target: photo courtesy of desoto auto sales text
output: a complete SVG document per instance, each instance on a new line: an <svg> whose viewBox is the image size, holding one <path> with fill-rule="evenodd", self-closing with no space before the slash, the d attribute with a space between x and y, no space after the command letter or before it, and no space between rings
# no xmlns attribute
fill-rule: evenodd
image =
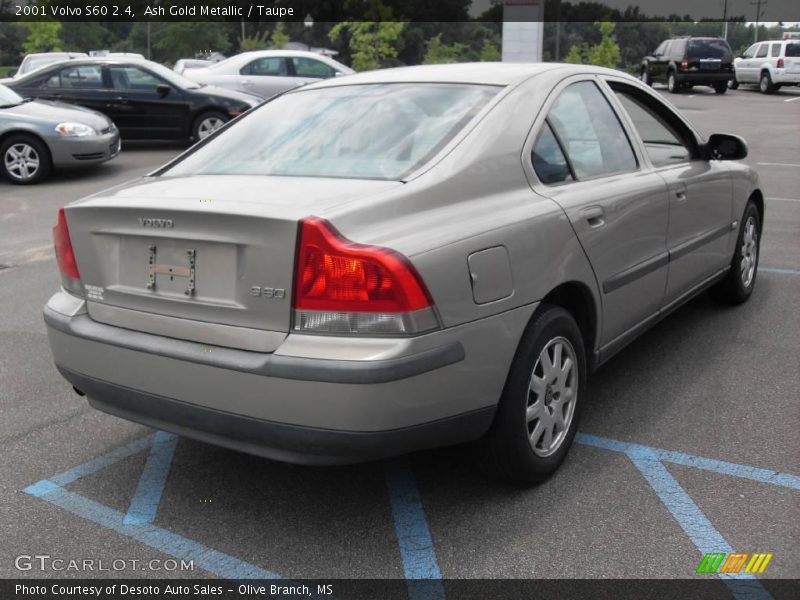
<svg viewBox="0 0 800 600"><path fill-rule="evenodd" d="M0 0L0 600L798 600L800 592L800 2L783 0Z"/></svg>

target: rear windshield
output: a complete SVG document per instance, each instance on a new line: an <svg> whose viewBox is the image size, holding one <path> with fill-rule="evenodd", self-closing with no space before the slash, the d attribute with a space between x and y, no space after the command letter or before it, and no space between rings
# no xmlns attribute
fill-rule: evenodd
<svg viewBox="0 0 800 600"><path fill-rule="evenodd" d="M426 162L455 136L502 88L494 86L459 84L416 83L355 85L306 90L283 95L263 105L167 171L166 175L231 174L336 177L382 179L400 179Z"/></svg>
<svg viewBox="0 0 800 600"><path fill-rule="evenodd" d="M688 47L687 56L688 60L695 59L709 58L716 59L722 59L731 57L732 53L730 48L726 41L719 39L711 39L707 40L691 40Z"/></svg>
<svg viewBox="0 0 800 600"><path fill-rule="evenodd" d="M793 42L786 45L785 54L786 57L800 57L800 42Z"/></svg>

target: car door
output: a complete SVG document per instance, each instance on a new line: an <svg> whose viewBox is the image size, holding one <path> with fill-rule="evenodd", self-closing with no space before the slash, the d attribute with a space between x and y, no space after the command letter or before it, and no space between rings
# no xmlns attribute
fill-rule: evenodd
<svg viewBox="0 0 800 600"><path fill-rule="evenodd" d="M667 186L669 197L669 221L666 240L669 261L668 278L664 300L665 306L678 300L695 287L721 271L730 261L730 236L736 229L732 219L733 203L730 173L722 161L710 161L700 156L700 148L695 134L681 118L654 94L618 80L609 79L608 83L623 109L628 120L637 131L654 172L662 177Z"/></svg>
<svg viewBox="0 0 800 600"><path fill-rule="evenodd" d="M540 184L534 188L560 205L568 217L593 268L602 297L603 316L600 345L607 348L624 339L640 325L657 316L667 280L667 261L666 242L668 207L666 184L660 176L641 168L641 161L616 113L594 77L571 78L554 91L530 151L531 166Z"/></svg>
<svg viewBox="0 0 800 600"><path fill-rule="evenodd" d="M752 77L752 69L751 62L754 58L760 44L752 44L740 58L734 62L737 81L740 83L745 83L754 81Z"/></svg>
<svg viewBox="0 0 800 600"><path fill-rule="evenodd" d="M267 98L291 89L299 85L292 73L286 57L276 56L264 56L250 61L240 69L240 75L238 79L240 86L240 90Z"/></svg>
<svg viewBox="0 0 800 600"><path fill-rule="evenodd" d="M672 41L664 41L659 47L654 54L651 72L654 81L663 82L666 80L666 66L668 62L670 49Z"/></svg>
<svg viewBox="0 0 800 600"><path fill-rule="evenodd" d="M35 95L39 98L70 103L86 107L100 112L107 113L107 105L109 97L109 91L104 82L101 65L78 65L64 67L50 73L41 80Z"/></svg>
<svg viewBox="0 0 800 600"><path fill-rule="evenodd" d="M113 90L113 96L110 102L109 115L115 121L123 137L145 139L179 138L185 136L188 107L183 91L173 86L144 67L130 64L109 64L108 73Z"/></svg>

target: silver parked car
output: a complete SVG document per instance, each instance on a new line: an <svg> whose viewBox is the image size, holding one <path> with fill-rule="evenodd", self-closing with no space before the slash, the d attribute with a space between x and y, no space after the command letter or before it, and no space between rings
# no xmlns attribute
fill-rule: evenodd
<svg viewBox="0 0 800 600"><path fill-rule="evenodd" d="M7 87L0 85L0 174L15 184L30 184L37 183L47 177L52 168L68 168L105 162L117 156L120 150L120 135L114 123L102 114L81 107L49 101L27 101Z"/></svg>
<svg viewBox="0 0 800 600"><path fill-rule="evenodd" d="M415 67L371 72L300 88L254 109L150 176L69 205L60 212L54 238L64 287L46 304L45 317L55 361L63 376L99 410L205 441L284 461L320 464L351 462L485 437L484 455L512 480L536 481L555 471L571 444L586 395L586 375L662 317L707 287L724 302L743 303L754 290L764 201L755 171L736 161L747 154L743 140L719 133L706 140L670 105L640 81L614 70L574 65L483 64Z"/></svg>
<svg viewBox="0 0 800 600"><path fill-rule="evenodd" d="M185 68L182 74L195 82L238 90L267 98L296 87L320 80L354 73L353 70L329 57L311 52L282 50L248 51L204 68Z"/></svg>

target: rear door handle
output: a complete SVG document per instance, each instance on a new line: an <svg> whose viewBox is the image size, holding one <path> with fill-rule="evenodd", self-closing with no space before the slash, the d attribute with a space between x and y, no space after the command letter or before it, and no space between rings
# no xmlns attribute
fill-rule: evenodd
<svg viewBox="0 0 800 600"><path fill-rule="evenodd" d="M605 223L604 218L604 209L600 206L591 206L582 210L582 216L592 228L602 227Z"/></svg>

